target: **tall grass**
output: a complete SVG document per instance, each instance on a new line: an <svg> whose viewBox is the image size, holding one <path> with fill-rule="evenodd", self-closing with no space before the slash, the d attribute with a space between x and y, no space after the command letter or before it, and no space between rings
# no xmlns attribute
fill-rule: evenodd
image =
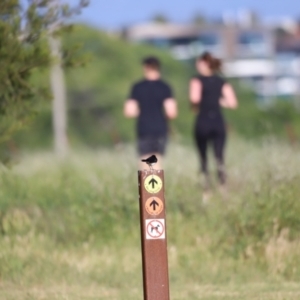
<svg viewBox="0 0 300 300"><path fill-rule="evenodd" d="M57 161L51 153L24 154L19 163L11 170L1 169L0 210L0 293L4 299L142 299L138 199L136 165L134 149L129 145L114 150L80 151L74 153L64 162ZM169 262L172 299L298 299L300 288L291 282L300 280L300 256L299 252L300 232L299 176L300 162L299 150L270 139L256 144L233 138L229 143L227 154L229 181L226 197L219 193L217 185L207 204L203 204L196 152L190 146L170 145L165 164ZM214 166L211 158L211 175L214 176ZM260 298L252 298L258 293L267 295Z"/></svg>

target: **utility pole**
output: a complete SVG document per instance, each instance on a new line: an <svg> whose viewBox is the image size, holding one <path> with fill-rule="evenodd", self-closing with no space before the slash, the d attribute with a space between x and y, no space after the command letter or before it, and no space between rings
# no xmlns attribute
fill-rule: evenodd
<svg viewBox="0 0 300 300"><path fill-rule="evenodd" d="M90 0L77 0L78 4L67 10L62 9L62 0L47 0L48 13L48 17L51 22L48 31L48 38L51 55L53 60L50 74L50 78L53 97L52 112L54 143L54 149L57 156L64 159L68 153L67 123L67 112L66 89L61 50L61 40L55 34L59 29L63 27L65 19L79 14L82 8L88 6Z"/></svg>
<svg viewBox="0 0 300 300"><path fill-rule="evenodd" d="M67 155L68 151L67 126L67 114L66 91L64 74L62 66L61 45L61 40L53 35L53 34L49 36L49 44L53 61L50 73L51 86L53 95L52 110L53 131L54 137L54 147L55 153L58 157L63 158Z"/></svg>

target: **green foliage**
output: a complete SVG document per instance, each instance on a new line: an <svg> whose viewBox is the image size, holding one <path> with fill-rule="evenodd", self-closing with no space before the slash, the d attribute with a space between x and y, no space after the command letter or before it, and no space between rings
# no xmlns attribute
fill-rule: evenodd
<svg viewBox="0 0 300 300"><path fill-rule="evenodd" d="M142 78L141 59L148 55L156 55L162 60L163 68L163 75L173 86L175 95L178 100L182 113L189 109L186 98L190 69L186 66L172 59L169 54L151 47L139 45L133 45L119 38L85 26L74 26L71 34L64 35L64 52L66 56L75 49L81 49L77 52L80 57L86 56L86 63L80 68L66 70L66 78L68 90L69 124L68 128L71 145L106 146L113 145L123 142L132 141L134 137L134 120L128 120L123 117L123 104L128 96L131 85ZM29 130L18 137L19 143L28 146L46 147L51 145L51 114L50 106L44 106L43 112ZM172 124L174 134L182 132L189 120L182 118ZM44 82L45 78L41 77L35 78L36 82ZM50 124L47 128L42 124Z"/></svg>
<svg viewBox="0 0 300 300"><path fill-rule="evenodd" d="M18 1L2 1L0 8L0 65L1 63L0 77L0 143L10 138L13 132L22 128L31 116L37 101L38 97L41 97L41 91L38 86L33 86L30 82L32 71L39 67L45 67L49 65L50 61L49 54L45 45L40 36L42 33L42 27L36 24L32 6L28 11L28 22L32 27L32 31L25 40L21 38L22 33L21 29L23 20L20 16L21 13Z"/></svg>
<svg viewBox="0 0 300 300"><path fill-rule="evenodd" d="M292 143L300 140L300 113L295 107L293 101L289 100L279 99L269 106L262 108L259 106L256 100L256 96L253 91L243 86L238 82L233 82L233 84L236 88L239 102L239 106L237 110L232 111L228 110L225 113L230 128L245 138L258 139L268 136L274 136L282 138Z"/></svg>
<svg viewBox="0 0 300 300"><path fill-rule="evenodd" d="M176 96L181 103L186 100L185 94L189 71L187 68L174 60L166 53L150 47L132 45L118 38L109 36L96 30L92 30L85 27L82 27L77 30L76 35L65 40L65 43L71 46L81 42L83 46L82 50L90 53L90 63L86 65L83 69L73 70L67 73L67 78L70 100L69 105L71 110L70 119L70 127L73 134L80 133L76 136L79 140L91 145L108 144L115 144L122 141L132 140L134 131L133 121L124 119L122 114L124 102L128 96L131 85L142 78L142 73L141 62L142 58L150 54L156 55L162 60L163 68L163 76L172 84Z"/></svg>
<svg viewBox="0 0 300 300"><path fill-rule="evenodd" d="M23 1L9 0L2 0L0 6L0 62L1 66L0 75L0 146L5 148L4 143L10 139L14 133L27 126L39 109L42 102L50 99L50 93L48 89L48 84L44 85L32 80L35 74L51 67L52 59L48 48L47 35L56 33L63 30L63 25L65 18L73 15L72 10L62 5L57 5L55 1L51 0L39 1L29 1L27 4ZM86 1L82 1L77 10L86 5Z"/></svg>
<svg viewBox="0 0 300 300"><path fill-rule="evenodd" d="M189 79L195 72L192 65L187 65L173 60L168 53L145 45L133 45L115 36L106 34L96 29L78 25L73 27L72 34L64 34L64 56L70 66L77 66L82 61L78 57L84 57L85 64L81 68L67 69L66 76L68 91L69 123L68 130L71 145L85 145L94 147L115 145L120 143L132 141L134 137L134 120L124 119L122 111L124 102L128 95L131 84L141 78L142 74L140 62L144 56L152 54L159 56L163 62L163 74L166 80L172 84L179 106L179 117L171 123L172 138L178 142L191 143L193 123L195 116L191 111L188 100L188 85ZM300 120L298 111L294 109L293 103L281 100L265 110L258 107L254 92L237 81L233 83L236 88L240 104L238 110L225 112L228 125L231 130L248 139L257 139L272 135L295 142L300 138ZM25 147L49 147L52 142L51 113L50 105L40 108L40 115L29 130L17 138L19 144ZM34 83L46 85L48 78L44 76L35 76Z"/></svg>

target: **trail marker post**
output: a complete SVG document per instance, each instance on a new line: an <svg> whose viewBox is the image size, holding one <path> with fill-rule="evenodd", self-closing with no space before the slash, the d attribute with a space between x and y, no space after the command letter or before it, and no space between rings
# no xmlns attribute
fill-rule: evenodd
<svg viewBox="0 0 300 300"><path fill-rule="evenodd" d="M143 170L138 172L139 193L141 234L142 252L143 278L144 300L169 300L169 287L168 264L166 230L165 205L164 192L164 170L149 170L151 171Z"/></svg>

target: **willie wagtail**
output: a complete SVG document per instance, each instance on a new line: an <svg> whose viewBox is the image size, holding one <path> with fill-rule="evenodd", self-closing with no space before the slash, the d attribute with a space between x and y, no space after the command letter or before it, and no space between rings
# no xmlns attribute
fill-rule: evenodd
<svg viewBox="0 0 300 300"><path fill-rule="evenodd" d="M150 166L151 169L153 165L153 164L157 163L158 160L156 156L154 155L151 156L146 159L142 159L142 162L144 162Z"/></svg>

